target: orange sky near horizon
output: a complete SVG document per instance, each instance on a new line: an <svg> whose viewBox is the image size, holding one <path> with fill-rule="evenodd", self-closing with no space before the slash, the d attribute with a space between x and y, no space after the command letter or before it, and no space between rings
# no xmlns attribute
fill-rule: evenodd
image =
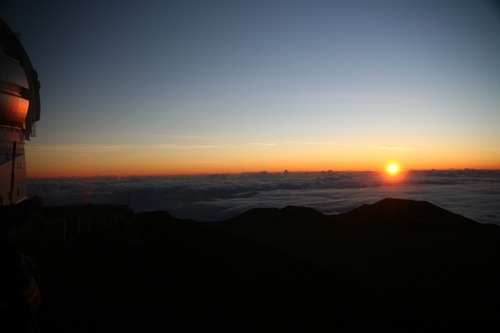
<svg viewBox="0 0 500 333"><path fill-rule="evenodd" d="M300 144L252 145L217 147L144 149L140 147L111 146L107 148L78 145L54 147L31 147L27 143L27 177L33 178L82 177L105 176L160 175L233 173L266 171L270 172L293 171L384 171L389 163L397 163L401 170L422 169L500 169L500 160L493 152L483 151L454 151L450 149L427 149L415 150L393 147L330 146L325 144Z"/></svg>

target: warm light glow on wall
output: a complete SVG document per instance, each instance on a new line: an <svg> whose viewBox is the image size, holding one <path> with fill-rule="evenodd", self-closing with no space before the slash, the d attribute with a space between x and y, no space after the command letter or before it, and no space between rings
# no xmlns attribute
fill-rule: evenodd
<svg viewBox="0 0 500 333"><path fill-rule="evenodd" d="M25 121L27 113L29 106L29 101L23 98L16 96L0 93L0 110L5 110L5 112L1 115L0 124L4 123L8 125L21 125Z"/></svg>

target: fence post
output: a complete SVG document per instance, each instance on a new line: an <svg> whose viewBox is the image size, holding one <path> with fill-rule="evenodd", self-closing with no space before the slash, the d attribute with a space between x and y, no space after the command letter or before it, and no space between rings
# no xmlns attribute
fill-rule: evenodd
<svg viewBox="0 0 500 333"><path fill-rule="evenodd" d="M81 221L80 217L78 217L77 222L77 237L79 240L80 236L80 219Z"/></svg>
<svg viewBox="0 0 500 333"><path fill-rule="evenodd" d="M66 242L66 237L67 225L67 221L65 218L63 221L63 242Z"/></svg>

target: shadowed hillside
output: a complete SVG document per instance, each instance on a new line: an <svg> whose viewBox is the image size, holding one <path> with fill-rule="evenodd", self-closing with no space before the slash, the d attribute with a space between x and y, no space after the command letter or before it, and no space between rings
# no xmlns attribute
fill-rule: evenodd
<svg viewBox="0 0 500 333"><path fill-rule="evenodd" d="M61 331L86 332L98 330L139 331L165 330L174 331L253 331L272 328L290 331L313 329L317 331L363 327L372 319L368 316L361 322L355 301L372 299L367 293L312 264L269 246L241 237L222 232L213 227L190 220L179 220L164 212L142 213L104 228L104 215L91 221L90 233L83 232L80 238L75 238L77 216L89 216L89 211L99 214L109 214L109 210L79 208L49 209L45 215L55 223L48 238L42 232L29 235L29 242L18 239L37 264L36 277L44 300L36 317L42 331ZM73 215L72 235L65 243L60 236L62 229L60 220L69 213Z"/></svg>
<svg viewBox="0 0 500 333"><path fill-rule="evenodd" d="M40 287L43 300L36 318L42 331L70 331L74 332L107 331L259 331L266 329L285 331L383 331L462 330L491 331L498 327L500 263L500 227L480 224L425 202L385 199L372 205L365 205L346 213L332 216L324 215L310 208L254 209L226 221L207 223L177 219L165 212L130 213L123 207L71 207L46 209L45 220L17 235L17 243L36 264L35 277ZM65 229L68 234L64 242L61 234Z"/></svg>
<svg viewBox="0 0 500 333"><path fill-rule="evenodd" d="M500 276L500 227L493 225L480 224L426 202L392 199L384 199L372 205L365 205L346 213L333 216L326 216L312 210L289 206L280 210L255 210L216 224L220 229L264 243L313 263L339 277L356 284L377 296L380 315L396 325L406 328L431 326L465 328L496 327L499 323L495 314L500 308L497 303L500 292L498 284ZM397 311L386 311L389 304L397 304Z"/></svg>

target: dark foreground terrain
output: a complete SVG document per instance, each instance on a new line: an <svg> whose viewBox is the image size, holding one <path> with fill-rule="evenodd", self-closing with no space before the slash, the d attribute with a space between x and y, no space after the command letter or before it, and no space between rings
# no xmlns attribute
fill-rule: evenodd
<svg viewBox="0 0 500 333"><path fill-rule="evenodd" d="M499 226L480 224L425 202L385 199L372 205L366 205L344 214L327 216L309 208L255 209L226 221L206 223L176 219L165 212L133 213L121 210L121 215L105 213L95 207L46 208L44 220L18 234L16 243L36 264L35 274L43 299L36 317L41 332L152 331L281 331L383 331L409 332L432 331L498 331L500 324L500 232Z"/></svg>

